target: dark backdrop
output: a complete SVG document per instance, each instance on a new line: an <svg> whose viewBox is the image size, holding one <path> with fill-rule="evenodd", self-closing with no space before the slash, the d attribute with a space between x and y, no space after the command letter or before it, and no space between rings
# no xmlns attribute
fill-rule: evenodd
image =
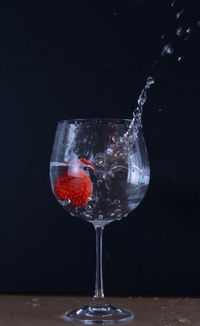
<svg viewBox="0 0 200 326"><path fill-rule="evenodd" d="M57 203L50 190L49 175L49 161L57 120L70 118L105 117L129 118L148 75L155 76L156 83L149 92L143 118L144 133L151 163L151 181L148 193L140 206L126 218L119 222L111 223L104 231L104 281L106 294L141 295L200 295L200 259L199 168L200 164L199 147L200 92L199 83L200 28L196 24L200 7L198 1L176 2L175 7L170 7L170 1L126 0L92 1L70 0L64 1L2 1L0 5L0 49L1 161L0 276L0 292L82 293L93 293L95 266L95 238L92 225L69 215ZM171 40L176 42L174 54L163 58L152 71L151 65L159 55L162 47ZM188 41L178 41L175 31L179 24L185 28L192 27L192 34ZM183 15L178 22L174 18L176 13L183 5L187 6ZM179 56L185 57L181 62L176 62ZM166 38L160 39L164 33Z"/></svg>

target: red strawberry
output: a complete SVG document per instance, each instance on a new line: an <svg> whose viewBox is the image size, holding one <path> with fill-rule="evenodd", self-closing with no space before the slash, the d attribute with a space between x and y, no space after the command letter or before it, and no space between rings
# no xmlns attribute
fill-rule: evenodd
<svg viewBox="0 0 200 326"><path fill-rule="evenodd" d="M58 177L55 182L54 187L54 191L56 195L59 199L63 201L65 200L69 200L71 205L75 207L81 207L86 205L90 196L92 195L93 186L89 176L86 173L86 172L81 169L77 167L73 167L75 168L70 169L59 176Z"/></svg>

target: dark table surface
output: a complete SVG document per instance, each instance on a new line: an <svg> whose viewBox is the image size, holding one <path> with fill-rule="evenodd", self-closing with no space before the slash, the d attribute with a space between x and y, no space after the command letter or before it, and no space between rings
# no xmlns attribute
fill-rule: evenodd
<svg viewBox="0 0 200 326"><path fill-rule="evenodd" d="M86 305L90 301L90 297L76 296L57 296L53 295L49 296L45 295L1 295L0 296L0 326L33 326L75 325L75 323L68 322L64 318L64 312L68 310ZM132 310L135 315L135 319L127 323L121 323L121 325L147 326L174 326L189 325L193 326L200 325L200 298L173 298L143 297L113 297L108 299L112 305Z"/></svg>

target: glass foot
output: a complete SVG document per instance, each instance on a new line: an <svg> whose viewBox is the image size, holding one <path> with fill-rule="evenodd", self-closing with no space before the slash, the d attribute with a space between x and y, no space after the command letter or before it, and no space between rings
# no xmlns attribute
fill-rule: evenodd
<svg viewBox="0 0 200 326"><path fill-rule="evenodd" d="M110 324L114 323L125 322L130 320L134 318L134 314L131 311L118 308L116 308L108 304L104 304L101 306L89 305L79 309L72 310L68 312L65 313L65 315L66 319L70 321L79 322L85 324Z"/></svg>

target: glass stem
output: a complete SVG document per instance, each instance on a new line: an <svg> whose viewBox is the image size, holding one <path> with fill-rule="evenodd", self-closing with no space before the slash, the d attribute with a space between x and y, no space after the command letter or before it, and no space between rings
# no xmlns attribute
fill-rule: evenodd
<svg viewBox="0 0 200 326"><path fill-rule="evenodd" d="M97 226L96 228L95 226L96 240L96 275L95 290L94 299L103 299L104 297L103 284L103 280L102 261L102 238L103 234L104 226L101 227Z"/></svg>

